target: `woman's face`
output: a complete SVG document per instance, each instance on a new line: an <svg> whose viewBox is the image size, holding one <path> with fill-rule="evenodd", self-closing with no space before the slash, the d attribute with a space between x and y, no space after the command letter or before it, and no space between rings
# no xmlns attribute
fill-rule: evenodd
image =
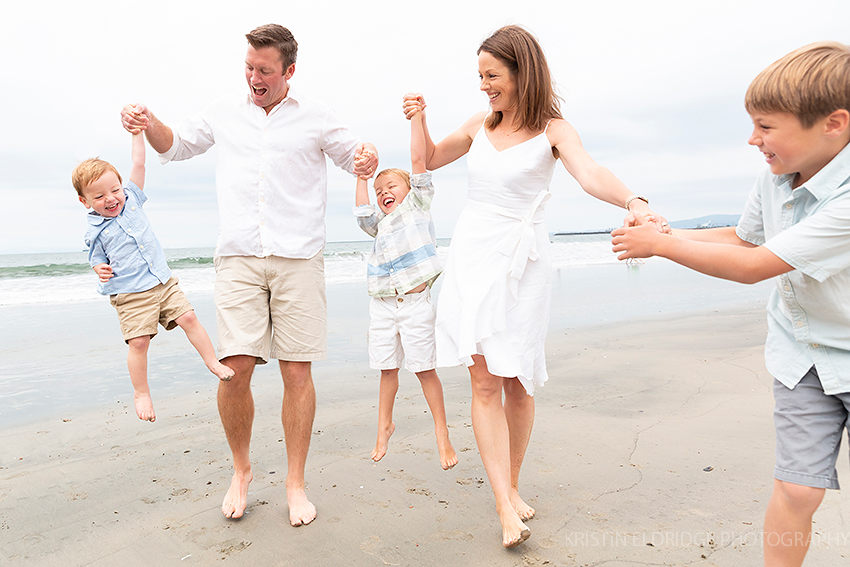
<svg viewBox="0 0 850 567"><path fill-rule="evenodd" d="M512 74L509 69L502 61L485 51L481 51L478 58L480 89L487 94L492 111L501 111L510 110L516 106L516 83Z"/></svg>

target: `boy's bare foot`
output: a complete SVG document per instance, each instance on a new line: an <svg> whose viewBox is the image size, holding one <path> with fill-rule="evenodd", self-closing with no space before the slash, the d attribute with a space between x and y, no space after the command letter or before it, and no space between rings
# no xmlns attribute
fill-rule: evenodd
<svg viewBox="0 0 850 567"><path fill-rule="evenodd" d="M246 474L234 473L230 486L224 498L222 505L222 512L226 518L242 518L247 506L248 487L253 477L250 471Z"/></svg>
<svg viewBox="0 0 850 567"><path fill-rule="evenodd" d="M459 462L455 451L446 433L445 435L437 435L437 441L441 465L444 470L448 470L454 467Z"/></svg>
<svg viewBox="0 0 850 567"><path fill-rule="evenodd" d="M391 422L389 427L385 429L379 428L375 447L372 452L371 455L372 460L376 462L381 460L387 451L388 445L388 441L394 432L395 428L394 422Z"/></svg>
<svg viewBox="0 0 850 567"><path fill-rule="evenodd" d="M527 521L533 518L535 514L535 510L525 503L519 495L517 489L512 488L510 498L511 498L511 502L516 512L522 521Z"/></svg>
<svg viewBox="0 0 850 567"><path fill-rule="evenodd" d="M292 526L296 527L309 524L315 519L317 514L315 506L307 499L305 489L303 488L291 488L287 487L287 498L289 509L290 522Z"/></svg>
<svg viewBox="0 0 850 567"><path fill-rule="evenodd" d="M134 392L134 403L136 412L139 419L152 422L156 419L151 397L149 393L139 392Z"/></svg>
<svg viewBox="0 0 850 567"><path fill-rule="evenodd" d="M506 548L513 548L527 540L531 534L530 530L525 525L513 509L507 509L504 514L500 514L500 521L503 531L503 546Z"/></svg>
<svg viewBox="0 0 850 567"><path fill-rule="evenodd" d="M217 361L216 361L208 366L209 370L214 374L222 381L230 381L234 377L235 373L231 368Z"/></svg>

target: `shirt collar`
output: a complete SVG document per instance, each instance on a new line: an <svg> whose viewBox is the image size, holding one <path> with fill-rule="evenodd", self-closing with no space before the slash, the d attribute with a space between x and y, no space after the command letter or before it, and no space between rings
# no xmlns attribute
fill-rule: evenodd
<svg viewBox="0 0 850 567"><path fill-rule="evenodd" d="M268 114L269 115L273 114L286 103L291 99L294 104L300 104L301 97L301 93L295 90L292 85L290 85L286 96L276 105L272 109ZM249 92L245 96L246 102L251 106L257 108L265 113L264 109L255 105Z"/></svg>
<svg viewBox="0 0 850 567"><path fill-rule="evenodd" d="M850 144L848 144L826 165L807 181L797 189L805 187L807 191L813 195L816 199L821 200L827 197L836 189L850 177ZM791 175L778 176L777 182L780 183L792 177Z"/></svg>
<svg viewBox="0 0 850 567"><path fill-rule="evenodd" d="M100 215L94 211L90 211L87 215L88 222L92 226L98 226L102 224L107 221L111 220L118 217L105 217Z"/></svg>

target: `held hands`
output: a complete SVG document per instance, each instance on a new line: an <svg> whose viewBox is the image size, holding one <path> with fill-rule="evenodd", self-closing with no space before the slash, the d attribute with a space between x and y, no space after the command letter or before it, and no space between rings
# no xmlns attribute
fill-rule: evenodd
<svg viewBox="0 0 850 567"><path fill-rule="evenodd" d="M409 120L418 113L424 113L426 106L423 95L420 93L409 93L403 96L403 110L405 117Z"/></svg>
<svg viewBox="0 0 850 567"><path fill-rule="evenodd" d="M376 152L374 152L363 144L361 144L356 152L354 162L354 174L363 179L370 179L376 172L378 164L378 157Z"/></svg>
<svg viewBox="0 0 850 567"><path fill-rule="evenodd" d="M121 110L121 116L122 126L129 132L133 134L138 134L146 129L150 120L150 111L143 104L128 104Z"/></svg>
<svg viewBox="0 0 850 567"><path fill-rule="evenodd" d="M100 282L107 282L113 275L112 267L105 263L101 263L93 267L94 270L99 277Z"/></svg>

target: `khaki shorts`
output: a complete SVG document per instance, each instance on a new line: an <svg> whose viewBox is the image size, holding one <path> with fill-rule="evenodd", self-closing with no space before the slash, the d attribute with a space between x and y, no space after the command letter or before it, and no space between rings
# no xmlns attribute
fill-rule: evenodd
<svg viewBox="0 0 850 567"><path fill-rule="evenodd" d="M176 319L187 312L194 310L179 287L177 277L172 277L164 284L160 284L149 290L141 292L110 295L110 302L117 311L122 334L125 342L138 337L147 335L153 337L158 333L157 323L161 324L166 330L171 330L177 326Z"/></svg>
<svg viewBox="0 0 850 567"><path fill-rule="evenodd" d="M323 255L321 251L309 259L291 259L272 256L264 258L249 256L216 256L215 302L219 341L218 354L220 359L237 355L255 356L258 364L264 364L271 358L287 361L306 362L324 359L327 355L327 309L325 288Z"/></svg>

